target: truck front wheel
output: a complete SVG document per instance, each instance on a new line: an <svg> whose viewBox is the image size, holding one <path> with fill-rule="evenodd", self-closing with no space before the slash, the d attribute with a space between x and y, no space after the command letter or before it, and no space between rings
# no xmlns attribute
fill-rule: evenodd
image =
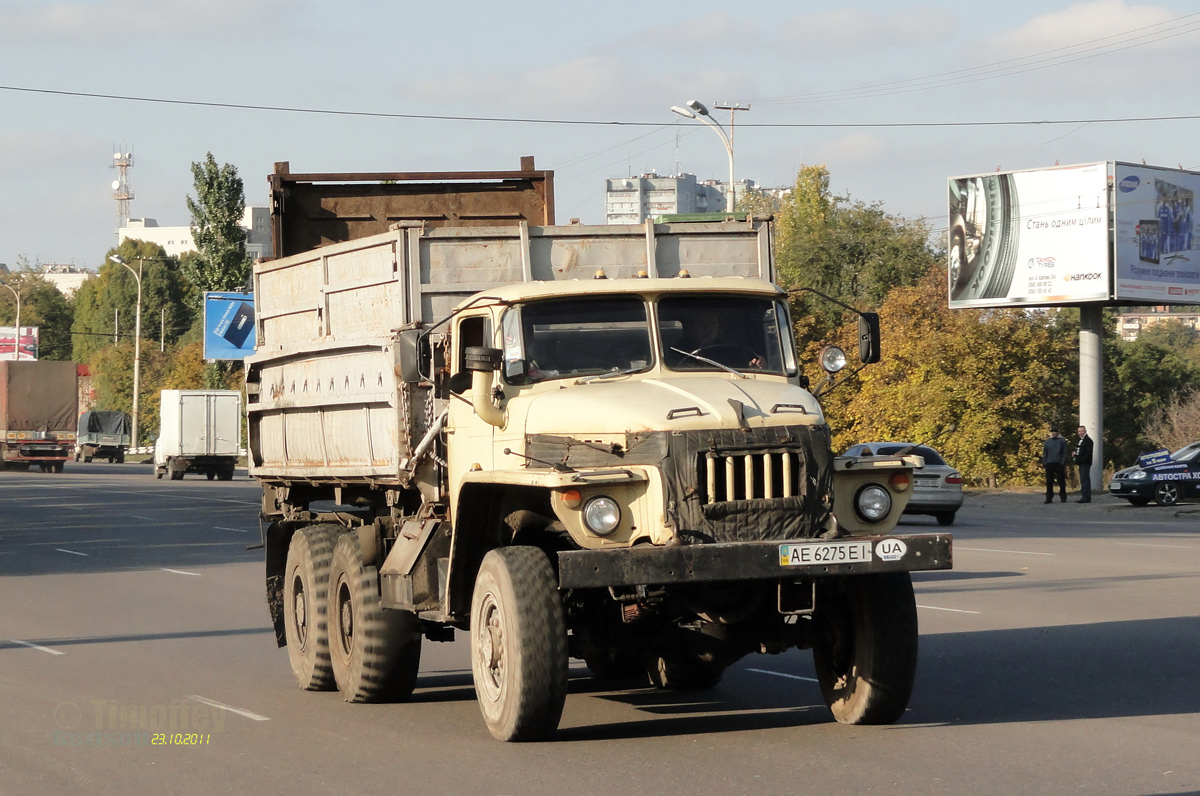
<svg viewBox="0 0 1200 796"><path fill-rule="evenodd" d="M545 553L536 547L516 546L491 550L484 558L476 578L471 607L471 659L476 694L485 722L494 738L506 741L544 740L555 732L561 717L567 689L568 657L564 612L553 569Z"/></svg>
<svg viewBox="0 0 1200 796"><path fill-rule="evenodd" d="M890 724L902 717L910 698L916 671L918 632L915 599L909 574L905 571L827 580L818 586L813 653L816 671L823 697L837 721L847 724Z"/></svg>
<svg viewBox="0 0 1200 796"><path fill-rule="evenodd" d="M289 661L298 683L304 690L332 690L334 682L330 658L327 613L330 569L336 525L312 525L296 530L291 539L286 560L284 591L285 632Z"/></svg>
<svg viewBox="0 0 1200 796"><path fill-rule="evenodd" d="M422 639L420 622L413 612L382 609L377 568L363 565L359 538L355 532L341 534L334 546L330 577L329 605L331 662L335 681L344 699L349 702L400 701L410 696L415 686L419 669Z"/></svg>

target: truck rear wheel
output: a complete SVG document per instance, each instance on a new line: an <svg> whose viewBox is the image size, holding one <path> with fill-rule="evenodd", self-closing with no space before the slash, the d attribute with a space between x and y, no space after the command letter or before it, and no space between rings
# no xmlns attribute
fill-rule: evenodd
<svg viewBox="0 0 1200 796"><path fill-rule="evenodd" d="M544 740L555 732L561 717L567 691L568 657L564 612L553 568L544 551L534 547L516 546L494 549L485 555L476 579L472 598L470 627L472 670L477 698L488 729L495 738L506 741Z"/></svg>
<svg viewBox="0 0 1200 796"><path fill-rule="evenodd" d="M336 525L312 525L296 530L291 539L286 560L284 591L285 633L289 661L300 688L308 690L331 690L334 684L330 658L327 613L330 569Z"/></svg>
<svg viewBox="0 0 1200 796"><path fill-rule="evenodd" d="M420 621L412 612L382 609L377 568L363 565L359 538L356 533L343 533L334 545L331 568L328 614L329 618L330 654L334 679L344 699L349 702L401 701L410 696L415 686L419 669L422 639Z"/></svg>
<svg viewBox="0 0 1200 796"><path fill-rule="evenodd" d="M916 671L918 634L915 600L910 577L906 571L828 580L818 586L815 616L814 662L823 697L838 722L849 724L890 724L902 717L910 698Z"/></svg>

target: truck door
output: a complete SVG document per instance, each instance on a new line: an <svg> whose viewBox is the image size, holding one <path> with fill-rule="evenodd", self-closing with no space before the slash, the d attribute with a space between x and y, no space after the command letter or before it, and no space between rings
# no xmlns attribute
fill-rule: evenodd
<svg viewBox="0 0 1200 796"><path fill-rule="evenodd" d="M477 464L485 470L493 469L493 427L476 416L470 401L468 385L465 392L451 399L447 424L449 481L452 500L457 500L458 485L463 475ZM458 318L453 331L452 376L457 376L469 385L469 378L457 375L468 373L465 368L465 349L472 346L494 346L491 319L489 315L477 314Z"/></svg>
<svg viewBox="0 0 1200 796"><path fill-rule="evenodd" d="M210 429L208 453L211 455L236 456L240 445L240 424L241 420L240 403L241 396L235 393L209 395L209 425Z"/></svg>

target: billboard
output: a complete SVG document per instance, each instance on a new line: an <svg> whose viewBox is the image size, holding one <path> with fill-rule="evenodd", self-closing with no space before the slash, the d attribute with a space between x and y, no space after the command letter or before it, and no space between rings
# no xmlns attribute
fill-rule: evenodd
<svg viewBox="0 0 1200 796"><path fill-rule="evenodd" d="M225 292L206 292L204 298L204 358L212 360L241 360L253 353L256 339L255 329L254 300L253 294Z"/></svg>
<svg viewBox="0 0 1200 796"><path fill-rule="evenodd" d="M950 308L993 306L1032 306L1107 301L1111 294L1108 182L1108 162L951 178L949 182L948 280Z"/></svg>
<svg viewBox="0 0 1200 796"><path fill-rule="evenodd" d="M1200 173L1117 162L1114 166L1114 297L1119 301L1157 305L1200 303L1200 249L1195 249L1194 218L1196 192L1200 192Z"/></svg>
<svg viewBox="0 0 1200 796"><path fill-rule="evenodd" d="M39 327L21 326L19 353L18 355L16 342L18 337L16 327L12 326L0 326L0 360L37 360L39 353Z"/></svg>

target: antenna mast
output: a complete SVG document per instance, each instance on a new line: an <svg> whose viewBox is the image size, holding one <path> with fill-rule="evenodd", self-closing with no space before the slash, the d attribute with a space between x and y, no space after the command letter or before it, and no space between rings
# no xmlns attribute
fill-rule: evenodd
<svg viewBox="0 0 1200 796"><path fill-rule="evenodd" d="M113 157L112 168L118 169L119 175L117 180L112 182L113 198L117 201L118 215L118 239L121 229L127 227L130 219L130 202L135 196L128 184L128 171L133 165L133 154L122 144L122 151L115 151Z"/></svg>

